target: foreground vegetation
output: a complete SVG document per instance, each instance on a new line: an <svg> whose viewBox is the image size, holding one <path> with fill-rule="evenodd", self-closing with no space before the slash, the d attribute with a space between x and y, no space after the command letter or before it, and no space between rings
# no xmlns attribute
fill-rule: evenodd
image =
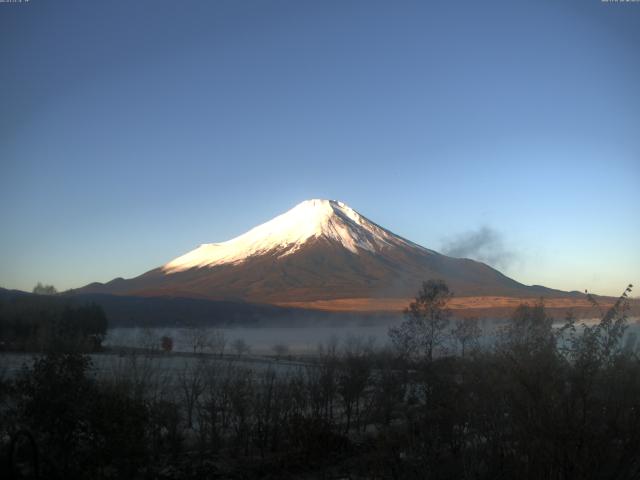
<svg viewBox="0 0 640 480"><path fill-rule="evenodd" d="M51 348L15 378L0 383L0 428L10 440L3 445L8 478L35 475L48 479L99 478L241 478L538 479L639 478L640 468L640 360L633 340L624 342L627 290L610 311L603 312L599 324L578 327L569 314L562 328L554 329L542 303L519 306L490 349L481 347L473 320L453 324L446 308L450 293L442 282L427 282L407 311L405 322L390 333L395 349L377 352L365 341L353 340L342 345L324 345L313 362L298 369L250 371L237 362L201 355L171 381L160 381L163 372L124 372L98 380L93 376L89 358L79 350ZM452 353L452 339L458 350Z"/></svg>

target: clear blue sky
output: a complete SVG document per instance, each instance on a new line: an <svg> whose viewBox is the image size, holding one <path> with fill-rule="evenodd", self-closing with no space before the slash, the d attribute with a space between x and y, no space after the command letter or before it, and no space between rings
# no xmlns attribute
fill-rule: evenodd
<svg viewBox="0 0 640 480"><path fill-rule="evenodd" d="M409 2L343 1L66 1L34 0L24 3L0 3L0 286L29 290L39 280L64 289L120 276L131 277L162 264L202 243L227 240L308 198L337 198L393 231L430 248L443 249L450 240L485 226L499 233L513 260L502 269L517 280L565 289L584 289L617 295L628 282L640 283L640 3L606 3L596 0Z"/></svg>

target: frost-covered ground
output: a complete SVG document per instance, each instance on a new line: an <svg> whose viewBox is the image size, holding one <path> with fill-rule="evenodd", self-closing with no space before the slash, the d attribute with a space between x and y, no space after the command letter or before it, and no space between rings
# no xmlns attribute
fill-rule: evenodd
<svg viewBox="0 0 640 480"><path fill-rule="evenodd" d="M182 373L192 371L200 362L206 362L207 367L222 369L233 368L243 372L259 373L269 369L275 370L278 374L294 372L307 367L303 362L261 357L253 355L246 355L239 357L232 355L227 355L222 358L210 354L200 355L176 353L162 354L127 353L123 354L109 352L89 355L91 359L91 371L99 378L133 377L148 381L168 381L172 384ZM25 366L30 366L39 354L5 352L0 354L0 377L13 378Z"/></svg>

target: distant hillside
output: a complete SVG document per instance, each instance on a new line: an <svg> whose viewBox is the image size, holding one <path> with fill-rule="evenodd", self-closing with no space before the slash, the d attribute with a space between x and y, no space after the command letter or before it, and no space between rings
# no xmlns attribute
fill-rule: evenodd
<svg viewBox="0 0 640 480"><path fill-rule="evenodd" d="M57 309L67 305L81 305L95 303L104 309L110 327L121 326L130 327L149 326L174 326L217 325L221 326L304 325L320 321L324 323L351 321L361 322L381 317L377 314L343 313L323 312L301 308L284 307L227 301L214 301L202 299L167 297L143 297L96 294L74 294L38 295L17 290L0 289L0 302L19 303L32 309L47 310L53 308Z"/></svg>
<svg viewBox="0 0 640 480"><path fill-rule="evenodd" d="M103 307L111 326L191 326L195 325L240 326L261 326L290 325L301 326L318 322L326 323L352 321L362 322L381 318L380 314L341 313L317 311L309 309L285 307L228 301L215 301L204 299L169 297L143 297L97 294L66 295L75 302L95 302ZM385 317L394 317L386 313Z"/></svg>
<svg viewBox="0 0 640 480"><path fill-rule="evenodd" d="M66 304L81 305L93 302L103 307L110 327L171 326L192 326L196 325L219 326L304 326L319 323L339 326L349 322L359 325L390 321L399 318L411 299L368 299L321 301L310 304L302 302L289 306L279 306L241 302L171 297L144 297L98 294L60 294L53 296L37 295L21 291L0 288L0 302L27 302L31 308L58 308ZM536 302L537 298L481 297L454 297L449 305L455 317L476 316L490 318L508 318L520 302ZM578 298L551 299L546 301L547 311L558 319L562 319L567 311L572 310L580 317L593 317L597 314L584 297ZM640 300L633 298L630 302L632 316L640 315ZM611 305L616 300L611 297L597 297L603 309Z"/></svg>

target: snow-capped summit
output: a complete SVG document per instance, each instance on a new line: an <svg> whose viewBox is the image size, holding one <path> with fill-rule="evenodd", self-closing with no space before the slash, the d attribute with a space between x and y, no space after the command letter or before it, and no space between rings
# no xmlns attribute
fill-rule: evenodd
<svg viewBox="0 0 640 480"><path fill-rule="evenodd" d="M313 199L304 201L285 213L248 231L244 234L225 242L204 244L193 250L171 261L162 267L166 273L174 273L197 267L211 267L224 264L238 264L253 256L273 252L280 258L294 253L310 239L324 238L338 243L351 252L356 254L360 250L375 252L394 246L422 248L394 234L372 222L345 204L334 200Z"/></svg>

